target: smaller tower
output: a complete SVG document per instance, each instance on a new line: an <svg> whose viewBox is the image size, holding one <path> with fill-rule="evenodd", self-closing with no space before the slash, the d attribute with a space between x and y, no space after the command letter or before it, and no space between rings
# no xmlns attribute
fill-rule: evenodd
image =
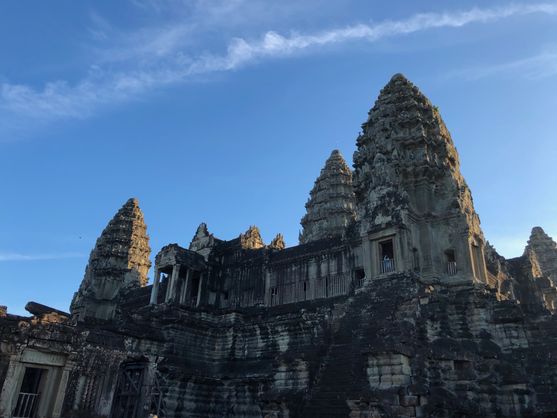
<svg viewBox="0 0 557 418"><path fill-rule="evenodd" d="M260 249L265 247L265 243L264 243L260 234L259 228L256 226L250 226L246 232L240 235L240 240L241 248L246 249Z"/></svg>
<svg viewBox="0 0 557 418"><path fill-rule="evenodd" d="M121 290L147 285L147 274L151 264L149 257L151 252L143 215L137 200L132 198L128 200L116 214L103 231L91 253L80 288L75 294L71 306L71 314L81 320L86 318L111 319L114 315Z"/></svg>
<svg viewBox="0 0 557 418"><path fill-rule="evenodd" d="M525 250L525 255L531 254L535 255L538 265L541 274L548 277L557 285L557 243L548 235L545 232L541 227L537 226L532 229L528 244Z"/></svg>
<svg viewBox="0 0 557 418"><path fill-rule="evenodd" d="M352 173L341 154L338 150L334 150L326 162L310 193L310 197L305 206L307 211L301 222L303 229L299 239L301 245L302 244L326 238L343 236L347 228L355 220L355 200L352 183Z"/></svg>
<svg viewBox="0 0 557 418"><path fill-rule="evenodd" d="M278 233L268 246L270 249L277 250L283 250L286 246L283 235L280 233Z"/></svg>
<svg viewBox="0 0 557 418"><path fill-rule="evenodd" d="M201 223L198 227L194 236L189 246L189 250L194 251L198 253L203 256L205 260L207 260L211 252L217 243L222 240L215 238L213 234L209 232L208 227L206 223Z"/></svg>

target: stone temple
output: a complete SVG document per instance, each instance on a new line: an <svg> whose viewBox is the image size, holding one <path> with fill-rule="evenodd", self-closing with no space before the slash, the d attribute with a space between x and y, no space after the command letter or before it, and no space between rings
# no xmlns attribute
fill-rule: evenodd
<svg viewBox="0 0 557 418"><path fill-rule="evenodd" d="M299 245L287 248L280 233L267 245L254 225L232 240L218 239L201 223L187 248L172 243L162 248L151 266L149 236L137 199L127 201L105 228L91 253L84 277L67 313L33 302L28 303L29 318L11 314L4 308L0 309L0 417L161 417L361 417L557 417L557 244L539 227L534 227L522 257L506 260L485 240L469 189L461 173L457 151L437 108L405 77L397 73L381 91L358 136L352 171L338 151L331 152L309 195ZM147 284L150 268L154 284Z"/></svg>

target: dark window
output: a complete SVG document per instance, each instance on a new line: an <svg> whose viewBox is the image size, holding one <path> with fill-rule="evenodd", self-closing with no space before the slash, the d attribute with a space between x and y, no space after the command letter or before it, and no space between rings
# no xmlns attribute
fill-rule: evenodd
<svg viewBox="0 0 557 418"><path fill-rule="evenodd" d="M190 294L191 304L195 306L197 303L198 295L200 288L200 272L194 272L193 274Z"/></svg>
<svg viewBox="0 0 557 418"><path fill-rule="evenodd" d="M358 288L363 286L363 282L365 278L365 273L364 269L358 269L356 270L355 271L355 284Z"/></svg>
<svg viewBox="0 0 557 418"><path fill-rule="evenodd" d="M450 249L445 251L445 255L447 264L447 274L451 276L457 274L457 266L455 252L453 249Z"/></svg>
<svg viewBox="0 0 557 418"><path fill-rule="evenodd" d="M26 367L24 375L13 416L19 418L31 418L35 416L39 404L43 379L47 372L45 369L30 367Z"/></svg>

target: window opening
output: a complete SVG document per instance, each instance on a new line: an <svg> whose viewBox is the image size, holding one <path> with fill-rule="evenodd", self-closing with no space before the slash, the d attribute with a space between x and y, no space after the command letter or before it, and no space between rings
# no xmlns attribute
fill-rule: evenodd
<svg viewBox="0 0 557 418"><path fill-rule="evenodd" d="M15 418L34 418L39 404L42 386L43 386L43 380L47 373L45 369L30 367L26 367L24 375L13 416Z"/></svg>
<svg viewBox="0 0 557 418"><path fill-rule="evenodd" d="M363 286L364 278L365 280L365 273L364 269L357 269L355 272L355 278L356 286L359 288Z"/></svg>
<svg viewBox="0 0 557 418"><path fill-rule="evenodd" d="M191 291L190 292L191 305L194 306L197 304L198 294L199 294L200 282L200 272L194 272L192 279Z"/></svg>
<svg viewBox="0 0 557 418"><path fill-rule="evenodd" d="M387 273L395 271L394 256L394 248L392 239L387 241L380 242L380 273Z"/></svg>
<svg viewBox="0 0 557 418"><path fill-rule="evenodd" d="M447 273L450 277L457 274L457 268L455 252L453 249L450 249L445 251L446 260L447 264Z"/></svg>

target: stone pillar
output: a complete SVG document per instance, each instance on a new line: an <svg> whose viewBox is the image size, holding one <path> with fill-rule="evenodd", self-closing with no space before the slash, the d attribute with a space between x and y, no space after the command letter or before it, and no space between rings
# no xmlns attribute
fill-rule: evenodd
<svg viewBox="0 0 557 418"><path fill-rule="evenodd" d="M25 370L25 366L20 362L21 356L19 355L12 355L5 378L4 383L0 397L0 405L4 411L0 410L0 413L4 413L6 415L0 415L7 418L11 416L11 411L16 407L15 402L17 402L17 392L19 389L23 378L23 374Z"/></svg>
<svg viewBox="0 0 557 418"><path fill-rule="evenodd" d="M264 297L265 305L267 306L271 306L271 294L270 296L271 290L271 274L270 269L267 265L264 269L265 283Z"/></svg>
<svg viewBox="0 0 557 418"><path fill-rule="evenodd" d="M187 300L187 292L191 274L192 274L192 270L188 268L186 273L186 277L182 287L179 301L181 304L185 304Z"/></svg>
<svg viewBox="0 0 557 418"><path fill-rule="evenodd" d="M63 369L57 392L55 399L53 408L52 413L52 418L60 418L61 416L63 404L66 392L67 384L70 373L74 366L73 362L67 362Z"/></svg>
<svg viewBox="0 0 557 418"><path fill-rule="evenodd" d="M373 264L374 259L372 251L372 247L370 239L365 235L362 239L362 258L365 275L366 278L370 278L374 277Z"/></svg>
<svg viewBox="0 0 557 418"><path fill-rule="evenodd" d="M176 289L179 276L180 266L181 265L177 264L173 266L173 268L172 273L166 295L165 302L171 302L176 300Z"/></svg>
<svg viewBox="0 0 557 418"><path fill-rule="evenodd" d="M199 306L201 299L202 292L202 288L205 276L205 273L201 273L200 275L198 289L197 297L196 302L196 307Z"/></svg>
<svg viewBox="0 0 557 418"><path fill-rule="evenodd" d="M157 304L158 297L158 293L160 281L160 274L159 270L155 267L154 276L154 281L151 293L150 302L150 304Z"/></svg>

